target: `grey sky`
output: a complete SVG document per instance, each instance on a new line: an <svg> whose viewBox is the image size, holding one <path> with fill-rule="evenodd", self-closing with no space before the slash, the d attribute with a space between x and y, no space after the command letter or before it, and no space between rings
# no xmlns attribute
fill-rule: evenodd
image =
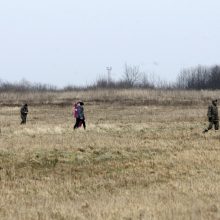
<svg viewBox="0 0 220 220"><path fill-rule="evenodd" d="M220 50L220 18L219 14L220 0L111 0L107 1L103 0L40 0L36 1L26 0L1 0L0 5L0 79L11 81L17 81L23 78L33 82L49 83L60 86L69 84L84 85L96 80L99 75L106 74L106 66L112 66L112 77L117 80L122 75L125 62L129 65L139 65L142 71L149 73L154 73L163 79L174 80L182 68L194 66L199 64L206 65L219 64Z"/></svg>

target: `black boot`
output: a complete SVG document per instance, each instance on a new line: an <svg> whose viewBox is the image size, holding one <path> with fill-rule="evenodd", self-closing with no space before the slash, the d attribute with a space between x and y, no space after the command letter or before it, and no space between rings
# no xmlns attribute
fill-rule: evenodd
<svg viewBox="0 0 220 220"><path fill-rule="evenodd" d="M204 133L208 132L208 129L204 129L203 132Z"/></svg>

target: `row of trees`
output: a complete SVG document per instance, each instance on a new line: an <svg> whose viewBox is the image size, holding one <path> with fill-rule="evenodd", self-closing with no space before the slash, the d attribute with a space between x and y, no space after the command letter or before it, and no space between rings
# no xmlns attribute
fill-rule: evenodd
<svg viewBox="0 0 220 220"><path fill-rule="evenodd" d="M139 66L130 66L126 64L124 70L124 72L120 80L110 80L105 77L99 77L96 82L91 85L84 87L78 87L71 85L65 87L61 89L59 89L55 86L47 84L35 83L31 83L25 80L15 83L5 82L0 80L0 92L10 91L14 92L39 91L45 92L46 91L66 91L87 89L108 88L115 88L119 89L130 88L148 88L155 89L159 88L166 89L193 89L197 90L206 89L220 89L220 66L204 67L206 66L198 66L193 68L183 69L178 76L176 82L171 84L160 80L159 78L152 74L146 74L140 70Z"/></svg>
<svg viewBox="0 0 220 220"><path fill-rule="evenodd" d="M141 88L151 88L174 89L186 89L191 90L212 89L210 90L220 89L220 66L216 65L211 67L202 66L192 67L194 68L183 69L177 77L177 81L173 83L169 83L162 81L158 78L157 78L152 75L148 75L145 73L141 72L138 66L131 66L125 65L124 73L122 79L116 82L112 81L109 83L107 79L104 78L98 79L95 85L97 87L107 87L130 88L134 88L132 87Z"/></svg>
<svg viewBox="0 0 220 220"><path fill-rule="evenodd" d="M220 89L220 66L216 66L218 65L212 67L208 67L200 66L194 68L186 69L185 69L179 74L176 87L182 89L194 89L198 90L205 89Z"/></svg>
<svg viewBox="0 0 220 220"><path fill-rule="evenodd" d="M7 91L16 92L23 92L32 91L30 92L41 91L43 92L48 91L57 91L57 87L52 85L39 83L32 83L24 79L19 82L13 83L0 80L0 92L9 92Z"/></svg>

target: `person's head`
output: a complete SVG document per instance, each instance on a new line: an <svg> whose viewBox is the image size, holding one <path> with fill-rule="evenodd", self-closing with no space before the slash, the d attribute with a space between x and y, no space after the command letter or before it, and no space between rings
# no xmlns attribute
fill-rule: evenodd
<svg viewBox="0 0 220 220"><path fill-rule="evenodd" d="M80 106L84 105L83 101L81 100L80 99L77 103L77 105L81 105Z"/></svg>
<svg viewBox="0 0 220 220"><path fill-rule="evenodd" d="M217 99L213 99L215 100L212 100L213 105L215 105L216 107L217 103Z"/></svg>
<svg viewBox="0 0 220 220"><path fill-rule="evenodd" d="M26 102L24 105L26 108L28 106Z"/></svg>

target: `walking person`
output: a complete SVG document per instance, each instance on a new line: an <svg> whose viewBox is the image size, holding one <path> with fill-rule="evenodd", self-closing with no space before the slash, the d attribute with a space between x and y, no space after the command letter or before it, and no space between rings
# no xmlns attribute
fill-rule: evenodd
<svg viewBox="0 0 220 220"><path fill-rule="evenodd" d="M22 120L20 124L26 124L26 122L28 111L28 106L29 105L25 104L21 107L20 112L21 120Z"/></svg>
<svg viewBox="0 0 220 220"><path fill-rule="evenodd" d="M213 128L213 124L216 131L217 130L219 129L219 118L218 114L217 99L214 100L212 100L212 104L208 107L208 113L207 113L209 124L208 128L204 129L203 133L207 132L211 129Z"/></svg>
<svg viewBox="0 0 220 220"><path fill-rule="evenodd" d="M83 126L83 128L86 129L85 117L84 112L84 107L83 109L84 103L81 101L79 101L74 107L74 115L76 119L76 121L74 127L74 131L77 128L81 127L82 124Z"/></svg>

